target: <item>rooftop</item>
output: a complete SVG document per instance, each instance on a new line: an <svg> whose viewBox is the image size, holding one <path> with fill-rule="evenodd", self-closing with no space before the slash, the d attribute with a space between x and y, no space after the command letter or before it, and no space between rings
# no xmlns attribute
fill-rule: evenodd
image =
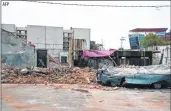
<svg viewBox="0 0 171 111"><path fill-rule="evenodd" d="M129 31L131 32L164 32L169 28L136 28L131 30Z"/></svg>

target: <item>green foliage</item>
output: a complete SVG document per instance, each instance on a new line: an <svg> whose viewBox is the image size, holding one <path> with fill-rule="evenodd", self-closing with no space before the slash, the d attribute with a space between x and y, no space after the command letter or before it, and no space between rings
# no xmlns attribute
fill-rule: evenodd
<svg viewBox="0 0 171 111"><path fill-rule="evenodd" d="M164 45L171 45L171 41L166 41L165 43L164 41Z"/></svg>
<svg viewBox="0 0 171 111"><path fill-rule="evenodd" d="M152 46L160 45L164 45L166 43L161 39L163 38L161 38L156 35L152 33L149 33L149 34L145 36L144 40L141 41L141 43L145 49L146 48Z"/></svg>

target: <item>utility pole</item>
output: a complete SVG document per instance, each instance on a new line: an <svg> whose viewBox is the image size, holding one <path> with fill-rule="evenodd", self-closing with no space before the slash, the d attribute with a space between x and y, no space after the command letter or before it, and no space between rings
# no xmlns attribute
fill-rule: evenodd
<svg viewBox="0 0 171 111"><path fill-rule="evenodd" d="M45 51L46 49L46 25L45 27Z"/></svg>
<svg viewBox="0 0 171 111"><path fill-rule="evenodd" d="M120 41L121 39L121 50L123 47L123 41L125 41L125 37L121 37Z"/></svg>
<svg viewBox="0 0 171 111"><path fill-rule="evenodd" d="M73 61L74 55L73 57L74 53L74 31L71 27L72 32L72 36L69 43L69 67L72 68L73 66Z"/></svg>

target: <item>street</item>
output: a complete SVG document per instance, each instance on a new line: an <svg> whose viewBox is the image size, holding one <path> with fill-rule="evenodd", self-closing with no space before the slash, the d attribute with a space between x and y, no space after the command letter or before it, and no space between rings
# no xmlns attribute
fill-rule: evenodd
<svg viewBox="0 0 171 111"><path fill-rule="evenodd" d="M49 85L40 84L36 85L32 84L2 84L2 111L150 111L170 111L170 89L155 90L153 89L134 89L120 88L116 90L111 91L107 91L90 88L82 88L81 89L79 85L75 85L69 84L71 85L57 84L47 84Z"/></svg>

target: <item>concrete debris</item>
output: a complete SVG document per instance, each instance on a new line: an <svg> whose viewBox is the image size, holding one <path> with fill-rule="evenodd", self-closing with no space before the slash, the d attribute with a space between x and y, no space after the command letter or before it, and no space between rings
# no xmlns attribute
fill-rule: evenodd
<svg viewBox="0 0 171 111"><path fill-rule="evenodd" d="M23 69L19 72L22 74L26 74L30 71L26 68Z"/></svg>
<svg viewBox="0 0 171 111"><path fill-rule="evenodd" d="M117 67L109 66L104 65L102 69L103 70L105 70L111 74L118 75L126 75L124 74L128 75L129 73L129 75L133 74L131 75L138 74L169 74L170 72L170 67L167 65L159 65L143 66L133 66L135 65L131 66L126 65L128 66L121 66Z"/></svg>
<svg viewBox="0 0 171 111"><path fill-rule="evenodd" d="M72 84L92 84L96 83L96 71L92 71L88 68L75 68L71 69L67 67L61 68L60 70L58 69L40 68L36 67L32 70L28 70L27 68L21 69L9 66L5 64L2 64L2 83L23 83L40 84L55 83Z"/></svg>
<svg viewBox="0 0 171 111"><path fill-rule="evenodd" d="M80 69L79 68L72 70L71 68L71 73L67 75L65 75L57 80L59 84L60 83L75 84L85 84L96 83L96 72L91 72L89 68Z"/></svg>

